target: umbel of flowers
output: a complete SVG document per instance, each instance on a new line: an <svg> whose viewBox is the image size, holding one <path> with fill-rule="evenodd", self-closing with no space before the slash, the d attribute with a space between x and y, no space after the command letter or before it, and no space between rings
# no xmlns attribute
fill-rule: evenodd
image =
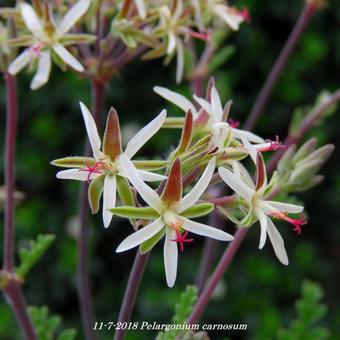
<svg viewBox="0 0 340 340"><path fill-rule="evenodd" d="M119 253L138 246L141 253L147 252L164 239L163 251L166 280L169 287L174 285L177 273L178 247L182 253L188 243L192 243L197 235L209 237L223 241L231 241L234 237L228 232L194 220L209 214L216 209L240 228L248 228L253 225L260 224L260 250L264 245L268 236L278 259L286 266L289 262L282 237L272 220L281 220L292 224L295 231L300 235L302 226L306 223L302 206L271 199L277 192L289 188L292 193L291 181L297 181L297 176L292 174L299 173L299 180L306 186L315 184L316 172L332 151L332 146L326 146L313 152L308 156L305 150L315 150L315 143L310 142L303 146L296 162L290 155L283 158L285 164L279 163L279 172L275 171L269 182L262 153L284 148L277 138L271 141L237 127L237 123L228 117L231 105L230 101L223 107L217 90L211 80L206 98L194 97L196 105L182 95L163 88L156 87L155 91L187 112L183 120L181 138L177 147L163 160L131 160L144 144L169 122L164 110L132 138L124 149L122 145L117 111L111 108L108 115L102 144L94 120L85 105L80 104L88 136L92 147L93 157L66 157L52 162L55 166L71 168L57 173L58 178L79 180L89 182L89 201L93 213L98 212L100 198L103 192L103 206L102 210L104 226L108 228L113 214L130 220L134 229L119 245L116 250ZM224 182L228 187L225 193L230 195L219 197L211 197L206 189L220 182ZM242 161L249 157L256 167L255 182ZM158 181L161 183L155 191L144 181ZM122 204L117 206L116 191L120 195ZM140 195L133 195L134 190Z"/></svg>

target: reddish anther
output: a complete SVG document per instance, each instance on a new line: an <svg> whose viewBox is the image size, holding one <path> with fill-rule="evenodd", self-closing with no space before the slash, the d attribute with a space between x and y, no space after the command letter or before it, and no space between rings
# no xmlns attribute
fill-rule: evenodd
<svg viewBox="0 0 340 340"><path fill-rule="evenodd" d="M177 236L176 239L172 239L171 241L179 243L181 253L182 252L184 251L184 243L194 242L193 241L193 239L188 239L186 238L189 232L190 231L185 231L182 235L180 232L177 228L175 228L176 236Z"/></svg>

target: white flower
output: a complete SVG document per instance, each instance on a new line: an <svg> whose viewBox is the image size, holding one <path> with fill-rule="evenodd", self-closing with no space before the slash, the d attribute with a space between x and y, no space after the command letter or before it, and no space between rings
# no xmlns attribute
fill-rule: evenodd
<svg viewBox="0 0 340 340"><path fill-rule="evenodd" d="M56 28L54 22L48 15L48 19L44 20L38 16L31 5L27 4L21 4L21 12L24 23L27 28L32 34L32 45L24 50L9 66L8 72L14 76L35 59L39 60L36 74L31 83L31 89L35 90L46 84L49 78L51 69L51 54L53 53L65 63L78 72L83 72L84 68L80 63L63 45L63 39L70 37L77 42L77 35L66 35L70 30L81 17L85 14L88 9L90 4L90 0L80 0L70 9L62 19Z"/></svg>
<svg viewBox="0 0 340 340"><path fill-rule="evenodd" d="M221 230L191 220L190 218L201 216L210 212L214 207L209 203L197 204L197 202L209 184L214 171L216 162L215 157L210 161L201 177L197 183L188 194L182 197L182 188L181 165L179 159L174 162L171 168L165 187L161 196L160 196L147 185L142 180L136 171L131 161L126 157L122 155L122 162L129 179L143 199L150 206L145 208L123 207L118 207L112 210L115 214L125 217L133 216L139 218L154 220L151 223L127 237L117 248L116 252L122 252L137 246L146 242L151 242L157 233L163 233L161 237L165 234L164 251L164 260L166 279L168 286L172 287L175 283L177 272L177 266L178 250L176 242L180 244L180 249L183 250L184 243L193 241L186 238L188 232L213 238L224 241L229 241L233 239L233 236ZM184 231L183 235L180 230Z"/></svg>
<svg viewBox="0 0 340 340"><path fill-rule="evenodd" d="M171 102L186 112L190 109L193 113L194 119L197 119L202 111L205 111L209 117L206 126L210 131L212 135L212 143L217 146L222 150L226 138L230 130L231 130L234 137L239 140L244 139L252 143L264 143L264 139L248 131L241 130L234 127L227 122L227 118L228 110L223 109L219 95L214 85L211 90L211 98L210 102L195 95L193 96L196 102L200 105L201 109L197 111L194 106L186 97L162 87L157 86L153 88L155 92L167 100Z"/></svg>
<svg viewBox="0 0 340 340"><path fill-rule="evenodd" d="M73 165L71 169L59 171L56 176L61 179L69 179L83 181L91 181L100 176L104 176L103 195L103 207L102 211L104 226L108 227L112 218L112 213L108 210L115 207L117 183L116 175L129 178L129 174L122 166L122 158L131 159L142 147L162 126L166 117L166 111L164 110L153 120L136 134L128 143L123 153L121 147L121 141L119 123L117 114L113 108L109 113L104 137L103 148L97 129L95 122L90 112L84 104L80 103L82 113L87 133L91 146L93 154L93 158L68 157L51 163L58 166L69 167ZM145 171L135 170L145 181L157 181L165 179L165 176L160 175Z"/></svg>
<svg viewBox="0 0 340 340"><path fill-rule="evenodd" d="M262 249L266 241L266 236L268 235L274 249L276 255L283 264L288 265L288 259L283 240L270 217L282 219L294 225L294 230L296 230L299 234L301 230L300 226L306 222L303 216L299 219L294 219L288 216L288 213L297 214L303 211L303 206L268 200L266 190L268 185L267 181L266 170L262 156L259 152L256 157L257 173L256 185L255 186L250 176L244 172L244 168L240 169L234 161L234 173L227 169L220 167L218 170L220 176L227 185L238 195L245 200L249 208L249 214L254 214L260 223L261 229L259 248Z"/></svg>

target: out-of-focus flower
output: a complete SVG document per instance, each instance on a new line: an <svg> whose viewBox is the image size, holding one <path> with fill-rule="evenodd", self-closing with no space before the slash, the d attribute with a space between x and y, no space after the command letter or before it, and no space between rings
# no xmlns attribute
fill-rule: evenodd
<svg viewBox="0 0 340 340"><path fill-rule="evenodd" d="M220 167L218 171L221 178L244 202L248 208L248 215L238 224L241 226L249 226L254 222L254 218L260 222L261 232L259 248L262 249L266 241L266 236L268 235L274 249L276 255L283 264L288 265L288 259L283 240L280 234L273 223L271 218L275 218L287 221L293 225L296 232L301 233L301 225L306 223L303 214L301 218L295 219L287 215L290 213L294 214L301 213L304 208L300 206L266 199L271 192L272 185L268 184L265 166L261 153L257 153L256 158L256 165L257 169L256 184L254 184L249 174L244 173L244 167L241 172L237 162L234 162L234 173L226 168Z"/></svg>
<svg viewBox="0 0 340 340"><path fill-rule="evenodd" d="M112 107L107 118L106 127L102 145L95 122L90 112L84 104L80 103L82 113L87 133L93 152L93 157L67 157L53 161L52 164L58 166L72 168L67 170L63 170L57 173L57 178L64 179L70 179L91 182L89 188L89 199L92 212L95 213L99 210L99 201L103 192L103 207L102 211L104 227L108 227L112 218L112 214L109 209L115 207L116 199L117 182L122 180L121 178L129 178L129 173L122 167L121 160L123 156L130 160L141 148L161 127L166 117L166 111L164 110L153 120L136 134L129 142L123 153L122 146L118 115ZM167 177L142 170L135 170L145 181L157 181L165 179Z"/></svg>
<svg viewBox="0 0 340 340"><path fill-rule="evenodd" d="M93 41L93 37L89 35L79 34L70 34L68 33L76 23L86 12L90 5L90 0L80 0L68 11L57 25L52 15L50 6L47 2L40 6L37 13L31 5L25 3L20 5L21 14L26 28L30 31L30 35L22 36L9 42L14 45L21 46L28 46L9 66L8 73L15 75L28 65L33 63L38 60L37 71L31 83L31 89L35 90L46 84L49 78L51 69L51 60L55 57L75 70L79 72L83 72L84 68L81 63L64 47L72 44L87 43Z"/></svg>
<svg viewBox="0 0 340 340"><path fill-rule="evenodd" d="M191 218L207 215L214 207L209 203L196 203L208 186L214 171L216 162L215 157L210 161L202 175L196 184L189 193L182 197L182 185L181 164L178 157L174 162L170 170L167 181L161 196L160 196L147 185L142 180L136 171L131 161L126 157L122 155L122 162L129 179L140 195L149 206L141 208L133 207L118 207L110 210L115 214L124 217L144 219L154 221L127 237L117 248L116 252L122 252L142 244L143 251L149 251L165 234L164 253L164 261L166 278L169 288L174 285L177 273L178 243L181 251L183 251L185 243L194 241L187 238L188 232L213 238L224 241L229 241L233 239L233 236L223 231L191 220Z"/></svg>

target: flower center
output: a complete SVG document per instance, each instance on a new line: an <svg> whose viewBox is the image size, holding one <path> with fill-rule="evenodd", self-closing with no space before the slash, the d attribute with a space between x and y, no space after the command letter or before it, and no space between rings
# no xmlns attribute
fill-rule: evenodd
<svg viewBox="0 0 340 340"><path fill-rule="evenodd" d="M79 171L83 171L88 172L86 180L88 182L90 181L92 173L93 174L100 174L104 172L104 171L107 167L106 163L102 161L97 161L99 162L95 162L92 166L91 164L87 162L86 165L86 167L84 168L79 169Z"/></svg>
<svg viewBox="0 0 340 340"><path fill-rule="evenodd" d="M38 58L42 57L41 56L41 51L44 45L42 45L44 44L40 42L35 44L30 47L29 48L29 52L31 59Z"/></svg>
<svg viewBox="0 0 340 340"><path fill-rule="evenodd" d="M180 231L180 229L182 225L180 222L177 222L172 225L176 233L176 237L175 239L171 239L171 241L178 243L179 243L180 251L183 252L184 250L184 243L188 243L193 242L193 239L190 239L186 238L189 232L189 231L186 230L183 234Z"/></svg>

